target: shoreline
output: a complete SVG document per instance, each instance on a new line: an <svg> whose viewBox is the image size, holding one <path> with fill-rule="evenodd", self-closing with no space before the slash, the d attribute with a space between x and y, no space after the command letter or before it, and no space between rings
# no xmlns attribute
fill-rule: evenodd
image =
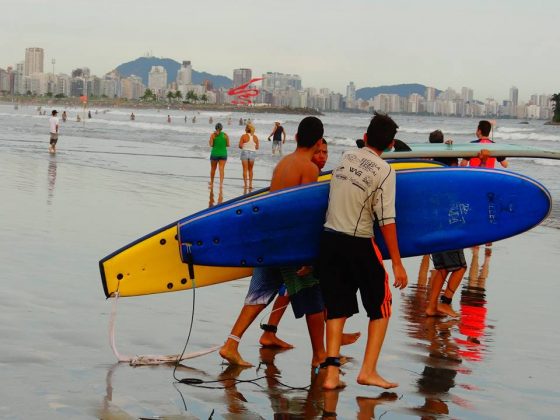
<svg viewBox="0 0 560 420"><path fill-rule="evenodd" d="M135 100L117 99L113 100L107 99L90 99L88 101L87 108L116 108L139 109L159 109L189 111L216 111L246 113L267 113L320 116L324 114L317 110L312 108L298 108L263 106L254 106L206 104L176 103L150 102L144 102ZM0 97L0 103L5 104L32 106L82 107L83 105L79 98L38 98L16 97Z"/></svg>

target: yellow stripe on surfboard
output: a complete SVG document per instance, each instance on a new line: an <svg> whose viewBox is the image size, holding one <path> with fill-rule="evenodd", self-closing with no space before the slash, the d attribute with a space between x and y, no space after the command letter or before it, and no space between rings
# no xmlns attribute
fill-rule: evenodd
<svg viewBox="0 0 560 420"><path fill-rule="evenodd" d="M177 225L171 227L145 239L101 263L105 279L105 289L109 296L118 290L120 296L135 296L174 291L185 290L192 288L192 281L189 276L187 265L182 262L177 239ZM202 287L250 276L253 268L194 266L194 270L196 287Z"/></svg>
<svg viewBox="0 0 560 420"><path fill-rule="evenodd" d="M177 237L177 225L176 224L157 232L102 260L100 266L105 293L108 298L118 290L120 297L144 295L191 289L193 284L189 276L187 265L182 262ZM252 274L252 268L199 266L195 264L194 269L196 287L203 287L243 278L248 277ZM400 162L391 164L396 170L426 168L440 165L435 163L425 162ZM331 174L319 176L319 181L326 181L330 179Z"/></svg>

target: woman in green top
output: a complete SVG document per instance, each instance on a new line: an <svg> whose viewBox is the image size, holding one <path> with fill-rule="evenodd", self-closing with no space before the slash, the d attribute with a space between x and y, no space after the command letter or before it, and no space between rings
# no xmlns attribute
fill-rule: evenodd
<svg viewBox="0 0 560 420"><path fill-rule="evenodd" d="M216 123L215 130L210 137L209 144L212 148L210 158L211 165L210 180L210 187L213 188L215 174L217 166L219 165L220 177L220 190L223 186L224 174L225 165L227 161L227 147L229 147L229 138L227 134L222 131L223 127L221 123Z"/></svg>

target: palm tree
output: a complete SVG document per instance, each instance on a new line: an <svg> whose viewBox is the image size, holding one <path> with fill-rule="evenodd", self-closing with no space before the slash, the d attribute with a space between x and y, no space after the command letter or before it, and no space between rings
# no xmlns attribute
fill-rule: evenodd
<svg viewBox="0 0 560 420"><path fill-rule="evenodd" d="M147 101L153 100L155 95L154 94L151 89L146 89L143 96L140 97L140 99Z"/></svg>
<svg viewBox="0 0 560 420"><path fill-rule="evenodd" d="M171 101L175 96L175 94L173 92L169 91L166 96L167 96L169 102L171 102Z"/></svg>
<svg viewBox="0 0 560 420"><path fill-rule="evenodd" d="M553 107L554 114L553 117L553 121L556 122L560 123L560 93L556 93L551 96L551 99L553 103L552 107Z"/></svg>
<svg viewBox="0 0 560 420"><path fill-rule="evenodd" d="M181 91L176 91L175 93L175 97L177 100L181 100L183 97Z"/></svg>
<svg viewBox="0 0 560 420"><path fill-rule="evenodd" d="M202 96L200 98L201 102L202 100L206 105L206 103L208 100L208 98L206 94L202 94Z"/></svg>
<svg viewBox="0 0 560 420"><path fill-rule="evenodd" d="M189 101L193 101L193 102L197 99L197 95L193 92L195 91L189 90L186 95L186 99Z"/></svg>

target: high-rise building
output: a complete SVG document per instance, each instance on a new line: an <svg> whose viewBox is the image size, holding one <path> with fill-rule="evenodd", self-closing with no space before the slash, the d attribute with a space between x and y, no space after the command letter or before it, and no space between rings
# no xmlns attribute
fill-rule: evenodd
<svg viewBox="0 0 560 420"><path fill-rule="evenodd" d="M356 90L355 85L353 81L350 81L346 88L346 97L345 99L347 103L353 103L356 99Z"/></svg>
<svg viewBox="0 0 560 420"><path fill-rule="evenodd" d="M17 94L24 94L26 93L24 89L24 62L21 62L16 64L16 69L14 75L14 93Z"/></svg>
<svg viewBox="0 0 560 420"><path fill-rule="evenodd" d="M178 70L177 75L177 80L176 78L177 85L188 85L192 84L192 70L191 61L183 61L182 64L181 68Z"/></svg>
<svg viewBox="0 0 560 420"><path fill-rule="evenodd" d="M433 87L426 87L425 91L425 95L426 101L434 101L436 97L436 89Z"/></svg>
<svg viewBox="0 0 560 420"><path fill-rule="evenodd" d="M163 66L152 66L149 73L148 82L148 87L157 94L159 90L162 91L166 89L167 85L167 72Z"/></svg>
<svg viewBox="0 0 560 420"><path fill-rule="evenodd" d="M44 65L44 52L43 48L34 48L26 48L25 54L24 75L28 76L35 73L43 73Z"/></svg>
<svg viewBox="0 0 560 420"><path fill-rule="evenodd" d="M263 78L262 82L262 86L263 90L270 92L274 92L276 90L284 90L288 88L292 88L296 90L301 90L302 86L301 79L299 75L295 75L279 73L275 72L268 72L262 75Z"/></svg>
<svg viewBox="0 0 560 420"><path fill-rule="evenodd" d="M239 69L234 69L233 72L233 86L236 87L244 84L249 82L252 78L252 70L250 69L245 68L241 68Z"/></svg>
<svg viewBox="0 0 560 420"><path fill-rule="evenodd" d="M509 99L512 103L514 108L517 107L518 103L518 88L514 86L512 86L509 91Z"/></svg>
<svg viewBox="0 0 560 420"><path fill-rule="evenodd" d="M211 80L205 79L202 84L207 92L213 90L213 84Z"/></svg>
<svg viewBox="0 0 560 420"><path fill-rule="evenodd" d="M3 93L9 93L10 91L10 84L9 75L8 71L4 70L5 69L0 68L0 92Z"/></svg>
<svg viewBox="0 0 560 420"><path fill-rule="evenodd" d="M471 89L467 87L462 87L461 92L461 99L465 102L471 102L473 101L474 93L473 89Z"/></svg>

